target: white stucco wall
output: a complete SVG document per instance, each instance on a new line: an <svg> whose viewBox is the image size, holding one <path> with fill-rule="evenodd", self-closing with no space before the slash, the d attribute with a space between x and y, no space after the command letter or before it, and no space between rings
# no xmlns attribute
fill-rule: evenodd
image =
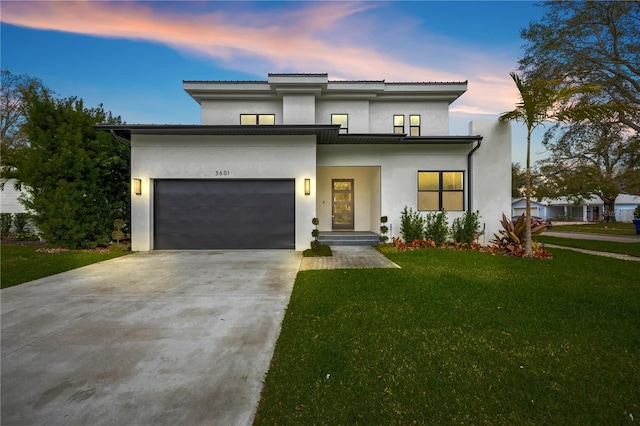
<svg viewBox="0 0 640 426"><path fill-rule="evenodd" d="M480 210L481 220L485 227L485 233L484 237L486 244L501 227L500 223L502 212L510 218L511 206L511 124L492 121L472 121L469 126L469 135L479 135L483 136L481 147L472 155L472 211Z"/></svg>
<svg viewBox="0 0 640 426"><path fill-rule="evenodd" d="M370 133L393 133L393 115L404 115L405 127L405 133L409 134L410 123L409 118L410 115L421 115L421 136L443 136L449 134L448 102L418 102L404 101L392 102L388 101L382 102L372 102L370 106Z"/></svg>
<svg viewBox="0 0 640 426"><path fill-rule="evenodd" d="M288 125L302 124L303 125L314 124L315 116L315 96L312 94L288 94L283 96L282 111L282 123Z"/></svg>
<svg viewBox="0 0 640 426"><path fill-rule="evenodd" d="M283 105L281 100L264 100L258 101L251 99L246 100L202 101L201 106L201 125L240 125L240 114L275 114L275 124L283 124Z"/></svg>
<svg viewBox="0 0 640 426"><path fill-rule="evenodd" d="M296 205L296 250L303 250L309 247L313 227L311 220L315 215L316 157L315 136L271 136L249 137L235 136L231 137L211 136L167 136L133 135L132 140L131 157L132 179L138 178L142 180L142 195L132 194L132 251L148 251L153 249L153 179L217 179L275 179L294 178L296 183L295 201ZM304 178L311 178L311 196L304 196Z"/></svg>
<svg viewBox="0 0 640 426"><path fill-rule="evenodd" d="M369 133L369 102L365 100L334 100L328 101L319 99L316 103L316 124L331 124L331 114L348 114L348 133Z"/></svg>

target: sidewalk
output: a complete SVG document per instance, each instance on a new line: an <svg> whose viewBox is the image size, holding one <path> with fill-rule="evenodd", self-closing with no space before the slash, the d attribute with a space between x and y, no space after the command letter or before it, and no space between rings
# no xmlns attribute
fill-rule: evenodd
<svg viewBox="0 0 640 426"><path fill-rule="evenodd" d="M541 235L554 237L574 239L591 240L606 241L628 243L640 243L640 235L633 235L629 236L625 235L614 235L580 232L569 232L547 231Z"/></svg>
<svg viewBox="0 0 640 426"><path fill-rule="evenodd" d="M371 246L336 246L332 248L333 256L308 257L303 257L300 266L300 271L313 270L338 269L371 268L401 268L396 264L389 260Z"/></svg>
<svg viewBox="0 0 640 426"><path fill-rule="evenodd" d="M573 232L562 232L546 231L541 235L560 238L573 239L627 243L640 243L640 235L631 236L621 235L612 235L591 233ZM545 243L542 245L546 248L554 248L570 250L582 253L633 261L640 261L640 257L632 256L621 254L583 249Z"/></svg>
<svg viewBox="0 0 640 426"><path fill-rule="evenodd" d="M554 248L574 251L582 253L607 257L615 258L623 260L634 261L640 261L640 257L631 256L627 255L614 253L597 251L583 249L571 247L555 245L553 244L543 243L543 248Z"/></svg>

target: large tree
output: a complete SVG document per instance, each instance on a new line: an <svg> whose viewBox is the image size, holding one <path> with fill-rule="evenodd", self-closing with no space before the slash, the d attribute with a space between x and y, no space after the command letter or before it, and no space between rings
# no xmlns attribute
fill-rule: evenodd
<svg viewBox="0 0 640 426"><path fill-rule="evenodd" d="M566 85L577 86L595 85L602 89L597 96L590 94L585 96L588 103L613 104L621 105L625 108L610 109L610 121L620 123L640 133L640 1L548 1L543 4L546 12L540 22L531 23L528 28L522 31L522 37L526 40L525 55L520 61L521 70L526 80L557 80Z"/></svg>
<svg viewBox="0 0 640 426"><path fill-rule="evenodd" d="M1 70L0 99L0 169L1 175L0 186L4 186L5 180L17 178L15 165L16 157L22 154L23 149L28 146L28 139L23 130L23 126L26 119L26 106L24 100L24 94L28 92L43 93L49 90L37 79L25 74L14 74L7 70ZM17 181L17 186L21 183Z"/></svg>
<svg viewBox="0 0 640 426"><path fill-rule="evenodd" d="M56 99L49 91L26 90L24 96L26 119L22 127L28 142L21 155L16 158L15 165L17 176L27 194L22 199L23 204L36 214L35 221L45 240L71 248L90 247L107 243L115 218L129 219L130 152L127 147L113 141L109 134L96 131L93 126L99 123L119 123L120 119L105 111L102 106L95 108L85 108L82 101L76 98Z"/></svg>
<svg viewBox="0 0 640 426"><path fill-rule="evenodd" d="M538 164L545 183L537 189L537 194L553 198L564 196L580 199L589 198L595 194L604 201L604 216L606 221L615 221L615 200L621 192L636 193L640 187L640 139L631 133L620 123L598 122L593 123L574 124L568 127L555 126L546 132L543 143L551 153L548 158L540 160ZM555 132L562 132L556 139Z"/></svg>

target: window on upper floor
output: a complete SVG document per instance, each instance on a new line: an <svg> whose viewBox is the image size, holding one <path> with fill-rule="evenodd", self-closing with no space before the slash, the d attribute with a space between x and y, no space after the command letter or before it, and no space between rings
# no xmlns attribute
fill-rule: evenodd
<svg viewBox="0 0 640 426"><path fill-rule="evenodd" d="M420 136L421 119L421 115L410 115L410 131L409 136Z"/></svg>
<svg viewBox="0 0 640 426"><path fill-rule="evenodd" d="M339 125L341 126L339 132L339 133L344 134L348 133L348 114L331 114L331 124L335 125Z"/></svg>
<svg viewBox="0 0 640 426"><path fill-rule="evenodd" d="M418 171L418 210L423 211L438 211L442 210L451 211L460 211L464 210L464 172L460 171Z"/></svg>
<svg viewBox="0 0 640 426"><path fill-rule="evenodd" d="M275 125L275 114L240 114L240 125Z"/></svg>
<svg viewBox="0 0 640 426"><path fill-rule="evenodd" d="M403 134L405 133L404 128L404 115L394 115L393 118L393 133L396 134Z"/></svg>

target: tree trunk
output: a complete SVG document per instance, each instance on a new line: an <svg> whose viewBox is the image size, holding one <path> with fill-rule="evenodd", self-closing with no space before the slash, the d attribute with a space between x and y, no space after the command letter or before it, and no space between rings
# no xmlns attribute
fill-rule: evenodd
<svg viewBox="0 0 640 426"><path fill-rule="evenodd" d="M604 206L604 211L603 213L605 218L605 222L610 223L614 223L616 222L615 213L615 198L612 199L606 198L604 200L603 198Z"/></svg>
<svg viewBox="0 0 640 426"><path fill-rule="evenodd" d="M527 138L527 149L525 185L526 209L525 222L526 220L525 247L525 255L529 258L533 258L532 247L532 234L531 227L532 229L531 208L530 202L531 194L531 180L530 157L530 149L532 128L529 128Z"/></svg>

